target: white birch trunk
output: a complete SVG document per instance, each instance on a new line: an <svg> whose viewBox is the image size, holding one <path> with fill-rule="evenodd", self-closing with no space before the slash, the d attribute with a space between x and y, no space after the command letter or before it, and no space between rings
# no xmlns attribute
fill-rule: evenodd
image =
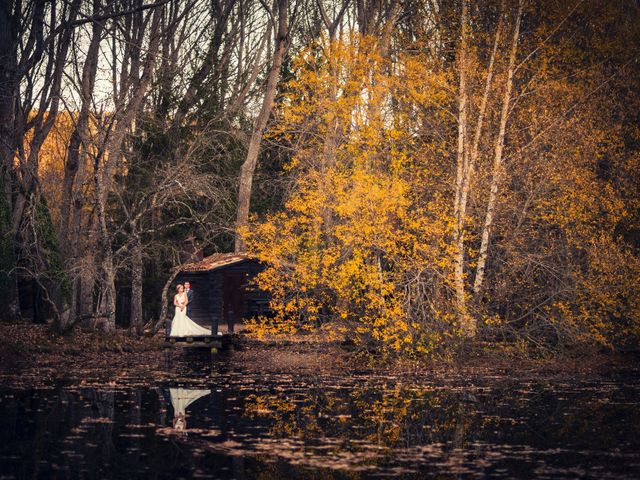
<svg viewBox="0 0 640 480"><path fill-rule="evenodd" d="M489 197L483 226L476 273L473 290L476 295L479 292L484 279L485 270L488 253L488 247L498 191L502 175L503 165L503 157L504 141L514 76L516 54L518 45L520 25L524 1L520 0L511 46L510 53L507 76L507 80L504 93L498 136L496 142Z"/></svg>
<svg viewBox="0 0 640 480"><path fill-rule="evenodd" d="M493 77L495 60L502 32L506 0L502 0L499 21L496 32L492 51L489 62L483 95L480 106L473 141L466 165L461 192L459 212L460 229L462 233L464 237L464 228L468 196L470 189L471 181L479 153L479 145L485 119L486 109L490 95Z"/></svg>
<svg viewBox="0 0 640 480"><path fill-rule="evenodd" d="M467 132L467 105L468 101L466 79L467 30L468 0L463 0L461 14L461 32L460 37L459 62L458 127L456 164L456 182L454 206L455 225L454 238L456 248L454 256L454 279L457 311L459 326L466 335L475 336L475 320L468 316L466 300L464 269L464 241L461 218L461 205L462 191L465 168L465 151Z"/></svg>

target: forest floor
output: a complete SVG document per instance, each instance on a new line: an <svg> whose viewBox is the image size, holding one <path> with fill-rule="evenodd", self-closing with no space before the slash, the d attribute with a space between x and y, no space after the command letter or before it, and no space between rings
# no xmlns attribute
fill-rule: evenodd
<svg viewBox="0 0 640 480"><path fill-rule="evenodd" d="M434 376L496 374L528 377L535 376L547 377L554 376L596 375L627 371L637 371L640 359L638 354L624 354L605 351L576 351L532 356L526 355L507 346L496 344L485 344L450 358L397 359L386 361L374 356L363 356L337 342L330 342L313 335L293 338L245 339L235 349L233 359L234 363L242 365L245 370L290 373L295 372L346 373L380 371L403 375L430 375Z"/></svg>
<svg viewBox="0 0 640 480"><path fill-rule="evenodd" d="M385 363L374 357L365 357L336 341L330 341L320 335L299 335L285 338L252 339L243 337L234 342L230 350L221 353L220 359L236 369L248 372L345 375L356 373L378 371L398 375L431 375L435 376L496 374L523 377L563 377L579 375L599 375L630 370L636 371L640 358L636 355L601 352L575 352L532 358L497 346L478 348L451 359L399 360ZM0 324L0 379L4 384L19 375L21 382L37 384L71 373L77 378L92 378L96 383L117 381L117 378L140 378L160 380L167 375L167 367L171 360L189 354L180 348L165 350L163 346L164 336L133 338L124 330L106 338L103 334L78 332L65 336L55 334L45 325L12 325Z"/></svg>

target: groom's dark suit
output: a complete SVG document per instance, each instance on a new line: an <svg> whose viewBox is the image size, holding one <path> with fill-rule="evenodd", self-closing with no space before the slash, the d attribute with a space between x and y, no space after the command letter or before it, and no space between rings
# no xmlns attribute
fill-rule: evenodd
<svg viewBox="0 0 640 480"><path fill-rule="evenodd" d="M188 302L186 308L186 313L188 317L191 317L192 304L194 296L193 290L190 288L186 291Z"/></svg>

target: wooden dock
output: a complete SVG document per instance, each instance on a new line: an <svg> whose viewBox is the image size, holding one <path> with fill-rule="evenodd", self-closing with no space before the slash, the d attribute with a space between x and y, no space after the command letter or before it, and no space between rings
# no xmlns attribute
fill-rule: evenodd
<svg viewBox="0 0 640 480"><path fill-rule="evenodd" d="M194 349L209 349L212 354L217 353L221 349L225 348L232 343L232 335L228 334L222 334L224 335L210 336L199 336L177 337L167 337L163 345L164 348L177 348L175 347Z"/></svg>

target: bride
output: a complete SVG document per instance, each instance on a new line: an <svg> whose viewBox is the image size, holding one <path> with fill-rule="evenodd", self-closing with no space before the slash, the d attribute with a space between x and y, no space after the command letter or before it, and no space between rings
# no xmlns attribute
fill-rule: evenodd
<svg viewBox="0 0 640 480"><path fill-rule="evenodd" d="M171 324L170 337L203 336L207 336L211 335L211 331L209 329L202 327L190 319L186 313L186 307L188 303L187 295L182 284L177 285L177 293L174 298L175 313Z"/></svg>

